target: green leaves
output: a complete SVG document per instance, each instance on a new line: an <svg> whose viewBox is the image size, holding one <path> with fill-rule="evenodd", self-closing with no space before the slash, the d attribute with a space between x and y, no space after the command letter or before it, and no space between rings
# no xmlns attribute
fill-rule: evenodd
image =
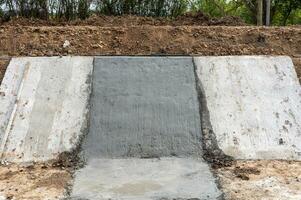
<svg viewBox="0 0 301 200"><path fill-rule="evenodd" d="M143 16L162 17L176 17L187 12L198 12L200 11L211 17L238 16L248 23L252 24L256 24L257 5L255 0L0 0L0 17L20 16L32 18L47 19L52 18L70 20L78 18L85 19L93 13L109 15L122 15L127 14ZM301 0L271 0L271 20L273 25L301 24ZM263 0L263 10L265 11L265 0ZM266 16L264 12L262 16Z"/></svg>

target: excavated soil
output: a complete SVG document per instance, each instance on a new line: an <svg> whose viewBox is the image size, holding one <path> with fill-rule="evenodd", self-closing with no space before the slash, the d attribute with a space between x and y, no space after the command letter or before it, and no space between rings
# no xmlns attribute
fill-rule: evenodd
<svg viewBox="0 0 301 200"><path fill-rule="evenodd" d="M123 27L136 26L148 25L155 26L164 26L168 25L173 26L190 26L194 25L203 26L214 26L218 25L229 26L240 26L247 25L238 17L228 16L221 18L210 18L206 15L200 12L196 13L188 13L184 15L171 19L172 18L164 18L156 17L158 18L128 15L118 16L108 16L104 15L98 16L94 15L85 20L78 20L68 21L60 20L62 21L32 19L22 18L12 18L11 20L7 21L0 22L0 25L5 25L16 26L20 25L25 26L80 26L86 25L95 26L108 27L125 26Z"/></svg>
<svg viewBox="0 0 301 200"><path fill-rule="evenodd" d="M0 26L0 56L44 56L67 55L209 55L286 55L290 56L294 59L299 77L301 76L301 68L300 64L301 52L301 27L275 27L269 28L240 26L242 27L210 26L138 26L126 27L74 26L7 26Z"/></svg>
<svg viewBox="0 0 301 200"><path fill-rule="evenodd" d="M301 200L301 162L285 161L237 161L236 163L229 167L220 168L216 170L218 176L225 196L225 200L260 200L264 199L269 200Z"/></svg>
<svg viewBox="0 0 301 200"><path fill-rule="evenodd" d="M0 166L0 199L2 199L1 197L8 200L12 199L17 200L52 200L59 199L63 198L66 193L66 189L71 182L71 174L68 170L60 168L55 168L50 166L44 165L24 166L10 165L8 166Z"/></svg>

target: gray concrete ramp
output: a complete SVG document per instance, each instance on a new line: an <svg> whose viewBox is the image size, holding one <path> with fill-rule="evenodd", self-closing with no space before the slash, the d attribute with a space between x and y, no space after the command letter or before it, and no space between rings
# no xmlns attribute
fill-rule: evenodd
<svg viewBox="0 0 301 200"><path fill-rule="evenodd" d="M201 135L199 109L192 58L170 57L102 57L94 59L93 86L91 100L91 112L90 131L83 145L83 153L88 164L76 173L71 199L115 200L120 199L141 199L145 200L170 199L216 199L222 195L215 184L215 179L211 173L207 164L202 160Z"/></svg>
<svg viewBox="0 0 301 200"><path fill-rule="evenodd" d="M78 142L86 127L88 110L88 101L90 94L90 78L91 78L93 58L83 57L53 57L49 58L43 57L38 58L13 58L9 65L0 89L0 127L0 154L2 160L6 160L12 162L21 162L46 161L56 159L59 154L65 152L69 152L76 148Z"/></svg>
<svg viewBox="0 0 301 200"><path fill-rule="evenodd" d="M167 156L185 156L194 155L199 157L202 155L200 142L201 138L199 108L195 86L195 79L193 69L192 58L168 58L164 57L160 58L150 57L146 58L132 57L105 57L101 58L96 58L94 62L93 83L91 102L91 119L89 135L84 146L85 151L88 157L142 157L147 158Z"/></svg>
<svg viewBox="0 0 301 200"><path fill-rule="evenodd" d="M301 160L301 88L292 62L289 57L244 56L235 56L231 57L199 57L195 58L200 87L209 112L211 127L215 135L219 148L226 154L238 159L274 159Z"/></svg>

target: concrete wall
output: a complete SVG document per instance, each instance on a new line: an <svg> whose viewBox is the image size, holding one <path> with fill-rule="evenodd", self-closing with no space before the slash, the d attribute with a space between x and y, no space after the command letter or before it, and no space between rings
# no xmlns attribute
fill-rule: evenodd
<svg viewBox="0 0 301 200"><path fill-rule="evenodd" d="M88 101L90 94L90 78L91 78L93 58L85 57L52 57L50 58L14 58L9 65L5 77L1 86L0 112L1 132L1 146L0 150L2 159L15 162L40 161L45 161L57 158L59 154L66 151L69 152L76 147L80 137L86 127L88 110Z"/></svg>
<svg viewBox="0 0 301 200"><path fill-rule="evenodd" d="M234 56L232 57L199 57L195 58L200 87L206 102L209 113L211 126L217 140L219 148L226 154L232 156L237 159L284 159L301 160L301 88L296 75L292 61L289 57L242 56Z"/></svg>
<svg viewBox="0 0 301 200"><path fill-rule="evenodd" d="M180 58L171 57L167 58L141 57L131 64L129 57L102 57L95 60L94 86L100 90L92 94L95 98L92 102L92 120L99 121L93 125L90 134L106 134L111 133L109 137L102 135L102 139L110 139L101 141L92 138L91 143L99 143L90 156L99 154L120 157L126 155L134 157L152 157L172 155L181 156L193 155L202 156L202 134L198 131L200 127L199 115L195 112L199 107L196 96L192 57ZM231 57L194 57L200 91L205 103L202 112L208 110L209 115L202 119L212 130L209 144L215 143L222 152L237 159L290 159L301 160L301 89L291 59L287 57L241 56ZM16 162L33 161L44 161L56 158L62 152L69 152L76 147L86 125L88 111L93 57L53 57L51 58L14 58L10 63L0 88L0 151L2 159ZM137 131L136 140L128 137L133 131ZM139 146L139 142L145 146L144 150ZM124 134L119 140L116 135ZM123 131L118 131L119 124ZM98 112L105 114L99 116ZM87 138L86 144L90 144Z"/></svg>

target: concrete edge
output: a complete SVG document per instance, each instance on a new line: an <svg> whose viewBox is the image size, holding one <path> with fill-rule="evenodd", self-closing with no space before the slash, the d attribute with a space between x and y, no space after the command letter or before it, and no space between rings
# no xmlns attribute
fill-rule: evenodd
<svg viewBox="0 0 301 200"><path fill-rule="evenodd" d="M16 63L18 62L18 58L13 58L9 63L0 87L0 105L1 103L0 112L0 126L1 124L0 131L0 158L2 157L2 153L8 136L8 131L7 129L12 120L11 117L16 110L16 103L19 97L19 92L22 87L23 77L27 74L29 66L28 63L26 63L25 59L22 64L18 67L16 69Z"/></svg>

